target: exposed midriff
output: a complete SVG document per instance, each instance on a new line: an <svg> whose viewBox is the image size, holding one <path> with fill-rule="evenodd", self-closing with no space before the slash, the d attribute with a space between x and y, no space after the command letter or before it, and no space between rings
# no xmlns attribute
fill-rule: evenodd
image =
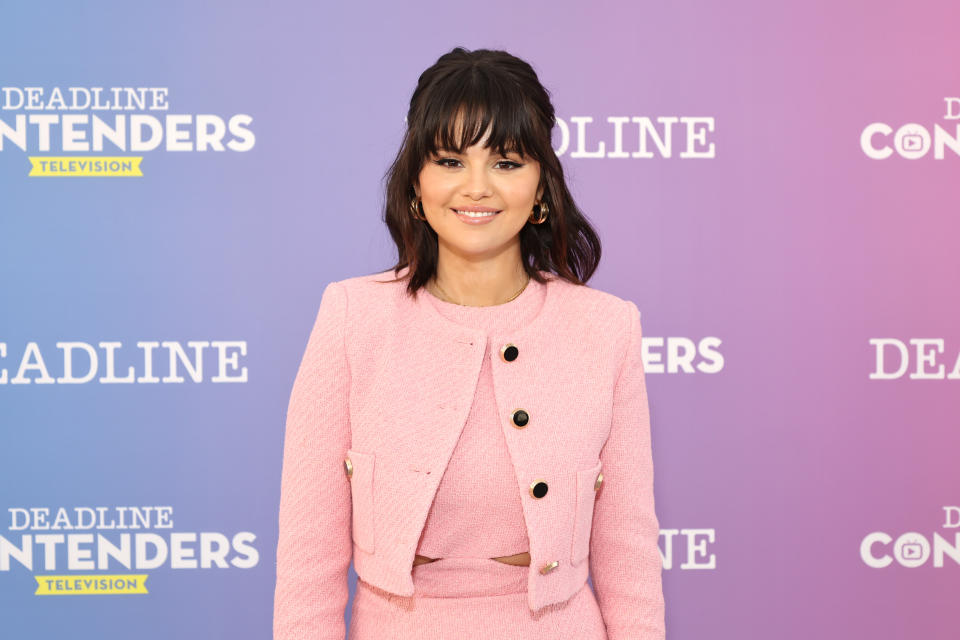
<svg viewBox="0 0 960 640"><path fill-rule="evenodd" d="M529 552L521 552L521 553L505 556L495 557L491 559L507 564L523 566L529 566L530 560ZM439 558L430 558L417 554L415 557L413 566L415 566L435 561Z"/></svg>

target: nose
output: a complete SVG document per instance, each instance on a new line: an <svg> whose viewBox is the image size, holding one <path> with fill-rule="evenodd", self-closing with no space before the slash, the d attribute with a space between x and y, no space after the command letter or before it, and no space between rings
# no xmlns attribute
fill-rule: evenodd
<svg viewBox="0 0 960 640"><path fill-rule="evenodd" d="M473 199L477 200L491 195L491 187L488 173L485 166L481 163L475 163L465 174L465 183L463 186L464 194Z"/></svg>

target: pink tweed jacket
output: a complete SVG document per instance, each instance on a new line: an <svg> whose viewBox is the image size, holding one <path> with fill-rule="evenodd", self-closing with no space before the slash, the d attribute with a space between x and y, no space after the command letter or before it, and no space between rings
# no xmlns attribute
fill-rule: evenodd
<svg viewBox="0 0 960 640"><path fill-rule="evenodd" d="M413 595L412 568L416 547L436 491L471 408L488 336L483 331L449 321L422 295L411 298L390 271L350 278L326 285L288 405L282 472L274 620L274 640L344 639L350 561L361 580L402 597ZM551 275L542 309L531 323L513 332L490 336L495 395L522 502L530 546L528 600L531 611L564 601L579 590L590 572L609 640L657 640L665 637L658 520L654 508L653 472L648 403L642 359L640 313L634 303Z"/></svg>

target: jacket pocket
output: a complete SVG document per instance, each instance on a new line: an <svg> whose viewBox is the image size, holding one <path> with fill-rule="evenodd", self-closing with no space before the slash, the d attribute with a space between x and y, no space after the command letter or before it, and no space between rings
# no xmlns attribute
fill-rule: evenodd
<svg viewBox="0 0 960 640"><path fill-rule="evenodd" d="M578 564L588 557L594 507L597 492L599 488L598 478L600 473L602 463L598 461L593 467L577 471L576 480L576 503L571 558L572 564Z"/></svg>
<svg viewBox="0 0 960 640"><path fill-rule="evenodd" d="M347 455L352 464L352 472L350 478L352 502L352 538L357 547L369 553L375 553L375 527L374 486L375 454L348 450Z"/></svg>

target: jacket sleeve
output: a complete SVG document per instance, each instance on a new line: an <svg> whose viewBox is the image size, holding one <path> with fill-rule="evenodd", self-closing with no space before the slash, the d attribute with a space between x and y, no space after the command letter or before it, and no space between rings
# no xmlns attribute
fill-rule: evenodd
<svg viewBox="0 0 960 640"><path fill-rule="evenodd" d="M609 640L659 640L665 638L665 616L661 577L662 561L658 545L659 525L654 506L653 471L649 409L642 358L640 313L633 301L628 301L629 341L614 392L611 432L600 454L603 481L595 503L590 545L590 572Z"/></svg>
<svg viewBox="0 0 960 640"><path fill-rule="evenodd" d="M343 461L350 443L349 404L350 373L345 354L346 294L341 283L331 282L324 290L314 324L294 382L287 410L282 466L273 632L274 640L343 640L345 636L345 609L348 599L348 570L352 557L352 504L349 481L345 475Z"/></svg>

